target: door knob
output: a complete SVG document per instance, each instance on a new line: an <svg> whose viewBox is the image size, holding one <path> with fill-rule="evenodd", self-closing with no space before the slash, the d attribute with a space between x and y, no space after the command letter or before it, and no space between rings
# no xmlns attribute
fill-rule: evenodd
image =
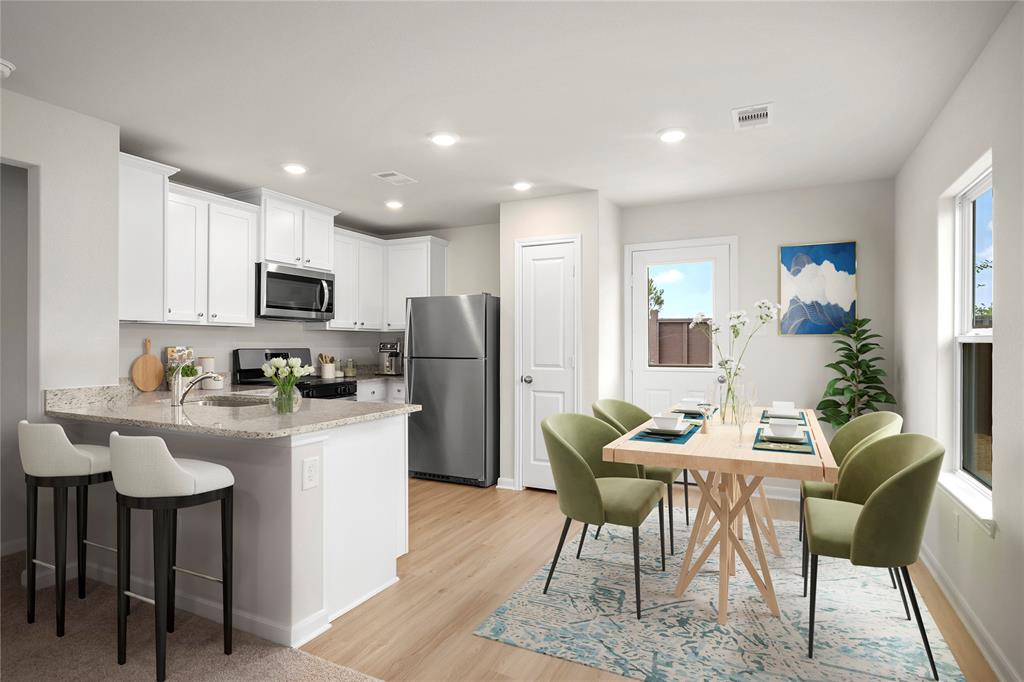
<svg viewBox="0 0 1024 682"><path fill-rule="evenodd" d="M532 384L533 381L533 377L529 375L526 375L522 377L522 381L527 384Z"/></svg>

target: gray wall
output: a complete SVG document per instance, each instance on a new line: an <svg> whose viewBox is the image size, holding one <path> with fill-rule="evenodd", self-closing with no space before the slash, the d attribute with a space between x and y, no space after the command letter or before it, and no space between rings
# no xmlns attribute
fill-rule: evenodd
<svg viewBox="0 0 1024 682"><path fill-rule="evenodd" d="M447 280L446 293L451 295L487 292L497 295L500 289L499 266L499 224L484 224L471 226L413 232L396 235L388 235L384 238L429 235L449 241L447 252Z"/></svg>
<svg viewBox="0 0 1024 682"><path fill-rule="evenodd" d="M27 416L27 296L28 272L27 250L28 196L28 174L25 169L4 164L0 168L0 298L0 319L4 320L0 328L0 413L0 474L2 478L2 520L0 524L0 540L3 554L20 549L24 542L25 504L24 485L18 447L17 422Z"/></svg>

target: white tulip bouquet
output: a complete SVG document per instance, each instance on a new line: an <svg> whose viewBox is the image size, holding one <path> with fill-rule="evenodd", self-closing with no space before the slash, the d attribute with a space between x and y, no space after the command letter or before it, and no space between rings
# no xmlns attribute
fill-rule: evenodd
<svg viewBox="0 0 1024 682"><path fill-rule="evenodd" d="M294 412L294 403L295 385L300 378L313 373L313 367L309 365L303 366L300 358L294 357L286 359L281 357L275 357L263 364L261 368L265 376L271 379L277 388L277 394L275 402L279 412Z"/></svg>

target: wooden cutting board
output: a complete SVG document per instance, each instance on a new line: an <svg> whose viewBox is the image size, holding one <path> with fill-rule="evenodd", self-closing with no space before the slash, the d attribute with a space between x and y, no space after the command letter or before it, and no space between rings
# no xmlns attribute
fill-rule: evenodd
<svg viewBox="0 0 1024 682"><path fill-rule="evenodd" d="M151 347L151 339L147 337L144 341L144 352L134 360L131 369L131 379L134 385L141 391L150 392L158 388L164 379L164 368L159 359L150 353Z"/></svg>

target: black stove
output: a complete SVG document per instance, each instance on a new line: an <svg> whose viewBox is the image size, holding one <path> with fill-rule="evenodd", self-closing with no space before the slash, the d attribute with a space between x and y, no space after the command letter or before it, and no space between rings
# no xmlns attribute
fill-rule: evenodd
<svg viewBox="0 0 1024 682"><path fill-rule="evenodd" d="M259 349L235 349L232 353L232 383L239 385L273 385L271 379L263 375L262 365L274 357L290 358L298 357L304 366L312 364L310 348L261 348ZM295 385L304 398L339 399L355 399L357 384L354 378L337 378L327 379L315 376L309 376L300 379Z"/></svg>

